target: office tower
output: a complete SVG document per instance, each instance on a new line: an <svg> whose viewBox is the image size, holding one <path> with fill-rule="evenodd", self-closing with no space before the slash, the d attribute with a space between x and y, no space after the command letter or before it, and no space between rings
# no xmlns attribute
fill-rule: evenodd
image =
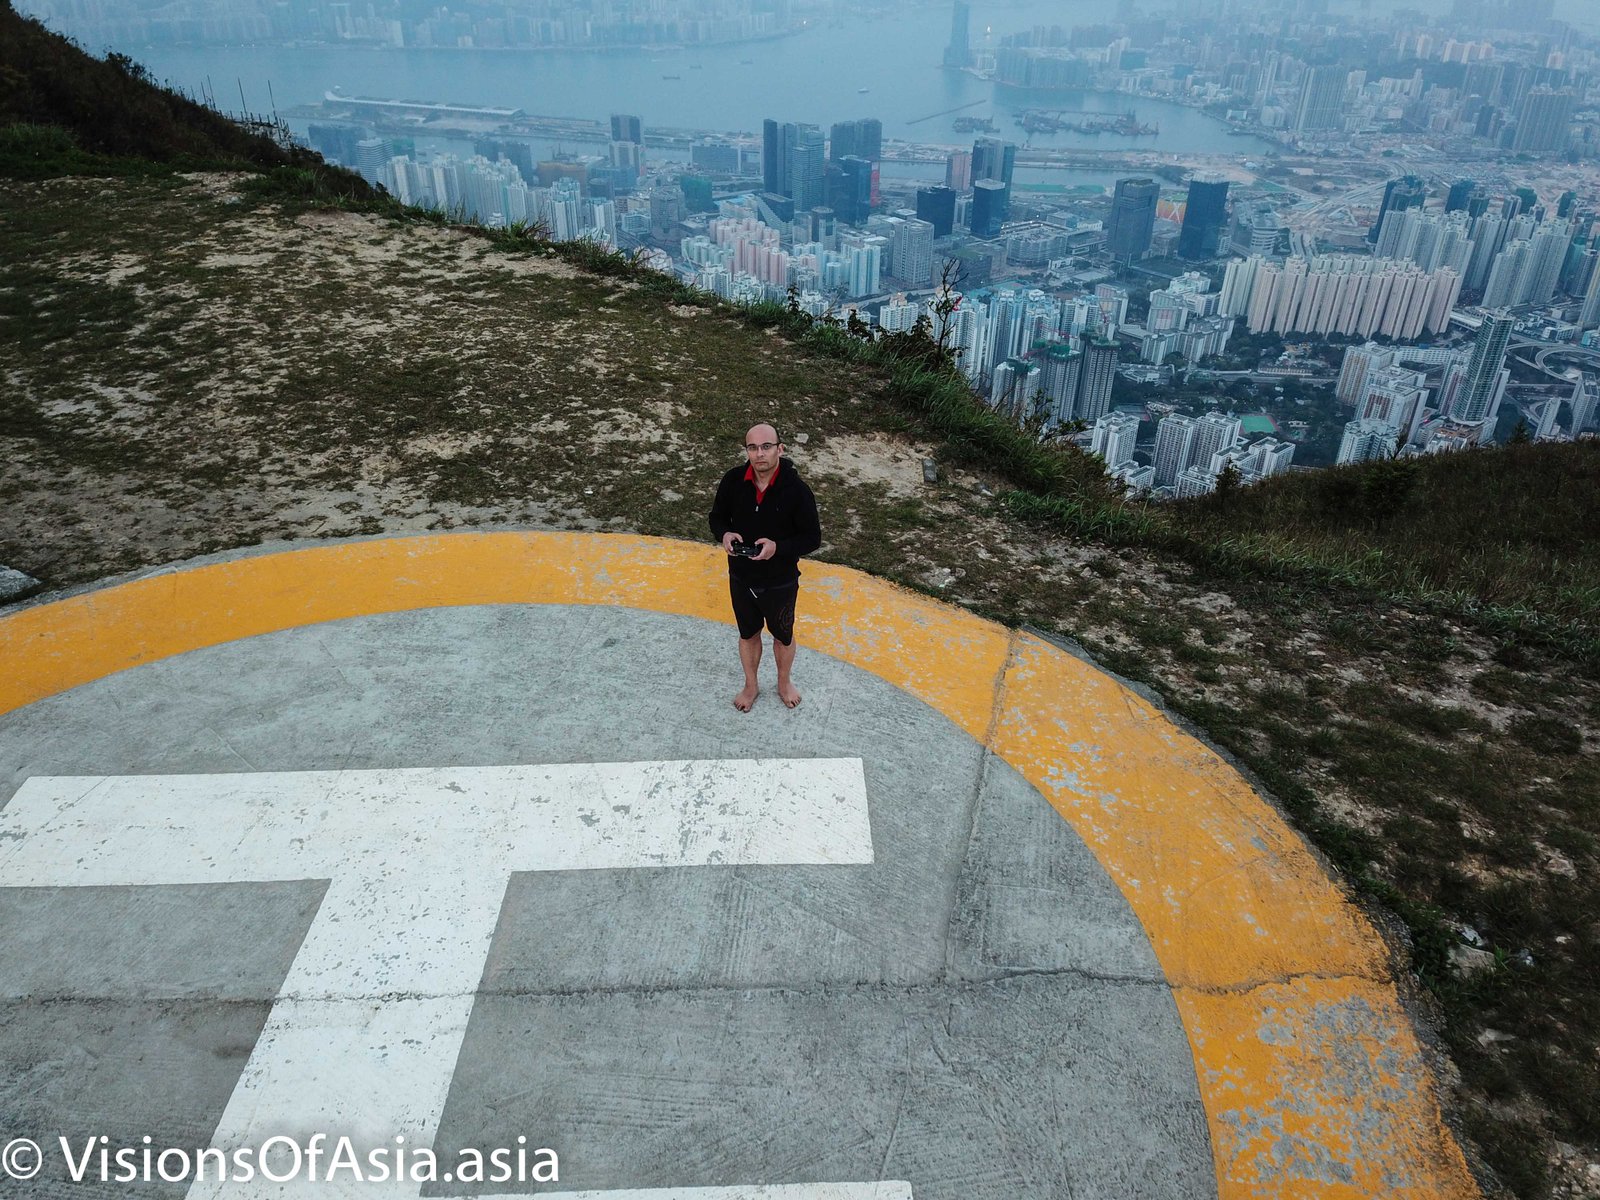
<svg viewBox="0 0 1600 1200"><path fill-rule="evenodd" d="M1503 366L1505 353L1516 322L1503 310L1486 315L1475 339L1464 382L1450 411L1451 419L1468 424L1477 424L1492 419L1510 374Z"/></svg>
<svg viewBox="0 0 1600 1200"><path fill-rule="evenodd" d="M1378 216L1367 235L1368 242L1376 244L1385 218L1392 212L1424 207L1426 199L1426 185L1422 179L1412 174L1389 181L1386 185L1383 199Z"/></svg>
<svg viewBox="0 0 1600 1200"><path fill-rule="evenodd" d="M642 120L639 116L614 114L610 116L611 138L612 142L630 142L643 145Z"/></svg>
<svg viewBox="0 0 1600 1200"><path fill-rule="evenodd" d="M1092 423L1110 410L1111 396L1117 363L1117 346L1115 342L1100 338L1085 338L1083 350L1083 362L1080 372L1079 391L1074 413L1077 419Z"/></svg>
<svg viewBox="0 0 1600 1200"><path fill-rule="evenodd" d="M608 161L611 169L609 184L613 195L617 189L632 189L644 172L645 164L641 117L623 114L612 114L610 118L611 140L608 149Z"/></svg>
<svg viewBox="0 0 1600 1200"><path fill-rule="evenodd" d="M1349 73L1344 67L1335 65L1312 67L1305 71L1292 125L1295 130L1303 132L1339 129L1343 127L1343 104Z"/></svg>
<svg viewBox="0 0 1600 1200"><path fill-rule="evenodd" d="M1009 212L1009 186L995 179L979 179L974 182L971 222L971 231L976 237L988 239L998 237Z"/></svg>
<svg viewBox="0 0 1600 1200"><path fill-rule="evenodd" d="M958 193L968 192L971 188L973 175L972 166L972 151L957 150L951 152L947 159L945 186Z"/></svg>
<svg viewBox="0 0 1600 1200"><path fill-rule="evenodd" d="M1084 355L1070 342L1062 342L1049 347L1044 357L1041 388L1046 406L1045 427L1051 429L1074 419Z"/></svg>
<svg viewBox="0 0 1600 1200"><path fill-rule="evenodd" d="M1185 259L1210 259L1218 256L1227 222L1227 198L1229 183L1225 178L1213 175L1196 175L1189 184L1186 207L1178 243L1178 254Z"/></svg>
<svg viewBox="0 0 1600 1200"><path fill-rule="evenodd" d="M929 222L933 226L935 238L949 236L954 227L956 192L948 186L937 185L930 187L917 189L916 212L919 219Z"/></svg>
<svg viewBox="0 0 1600 1200"><path fill-rule="evenodd" d="M868 118L834 124L830 131L829 158L835 162L849 156L854 156L875 162L882 159L882 121L875 119Z"/></svg>
<svg viewBox="0 0 1600 1200"><path fill-rule="evenodd" d="M1107 227L1107 249L1115 260L1126 262L1143 257L1150 249L1159 195L1159 185L1151 178L1120 179L1116 185Z"/></svg>
<svg viewBox="0 0 1600 1200"><path fill-rule="evenodd" d="M819 243L826 247L831 247L837 234L836 225L836 215L833 209L826 206L819 205L813 207L804 214L804 219L811 242Z"/></svg>
<svg viewBox="0 0 1600 1200"><path fill-rule="evenodd" d="M792 197L788 173L798 127L791 123L781 123L771 118L763 121L763 176L764 190L769 193Z"/></svg>
<svg viewBox="0 0 1600 1200"><path fill-rule="evenodd" d="M794 199L797 209L805 210L824 203L824 182L825 138L819 127L811 124L801 124L794 127L793 142L790 148L786 173L789 195Z"/></svg>
<svg viewBox="0 0 1600 1200"><path fill-rule="evenodd" d="M1109 469L1132 460L1137 437L1139 419L1132 414L1120 412L1109 412L1096 419L1092 429L1090 453L1100 456Z"/></svg>
<svg viewBox="0 0 1600 1200"><path fill-rule="evenodd" d="M1335 465L1340 465L1393 458L1399 433L1394 427L1380 420L1370 419L1357 419L1346 423Z"/></svg>
<svg viewBox="0 0 1600 1200"><path fill-rule="evenodd" d="M848 156L842 159L826 164L827 192L828 203L835 211L839 220L847 224L858 225L865 223L870 215L872 163L863 157Z"/></svg>
<svg viewBox="0 0 1600 1200"><path fill-rule="evenodd" d="M981 179L998 180L1009 187L1013 180L1016 145L997 138L979 138L974 144L972 155L972 178L974 182Z"/></svg>
<svg viewBox="0 0 1600 1200"><path fill-rule="evenodd" d="M1477 187L1476 181L1468 178L1463 178L1452 184L1448 190L1445 210L1447 213L1467 209L1470 200Z"/></svg>
<svg viewBox="0 0 1600 1200"><path fill-rule="evenodd" d="M1155 484L1159 487L1173 487L1179 476L1190 464L1197 423L1193 417L1175 414L1162 418L1158 425L1154 456Z"/></svg>
<svg viewBox="0 0 1600 1200"><path fill-rule="evenodd" d="M1566 219L1573 216L1577 198L1577 192L1569 190L1562 193L1558 200L1557 217L1561 219Z"/></svg>
<svg viewBox="0 0 1600 1200"><path fill-rule="evenodd" d="M1570 136L1570 121L1574 97L1570 89L1555 90L1545 87L1537 87L1527 92L1518 108L1517 123L1511 149L1515 151L1545 152L1566 150Z"/></svg>
<svg viewBox="0 0 1600 1200"><path fill-rule="evenodd" d="M946 68L960 69L971 65L971 55L969 39L970 15L970 5L967 0L955 0L950 39L944 53L944 64Z"/></svg>

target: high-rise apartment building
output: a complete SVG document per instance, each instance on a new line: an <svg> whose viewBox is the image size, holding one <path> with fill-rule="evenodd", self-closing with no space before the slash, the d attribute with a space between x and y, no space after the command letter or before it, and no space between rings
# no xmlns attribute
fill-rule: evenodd
<svg viewBox="0 0 1600 1200"><path fill-rule="evenodd" d="M1083 355L1071 341L1056 343L1045 352L1042 369L1042 390L1046 405L1045 429L1052 429L1075 418L1083 360Z"/></svg>
<svg viewBox="0 0 1600 1200"><path fill-rule="evenodd" d="M1160 191L1159 185L1151 178L1120 179L1116 184L1107 226L1107 249L1115 260L1125 262L1143 257L1150 249Z"/></svg>
<svg viewBox="0 0 1600 1200"><path fill-rule="evenodd" d="M1193 462L1192 453L1197 423L1195 418L1179 414L1172 414L1162 418L1158 425L1154 455L1155 485L1159 487L1174 487L1179 475Z"/></svg>
<svg viewBox="0 0 1600 1200"><path fill-rule="evenodd" d="M1367 240L1371 243L1377 243L1384 221L1391 213L1415 208L1420 209L1426 205L1426 183L1419 177L1412 174L1388 181L1378 216L1369 230Z"/></svg>
<svg viewBox="0 0 1600 1200"><path fill-rule="evenodd" d="M1596 270L1590 281L1580 313L1580 325L1585 329L1600 327L1600 270Z"/></svg>
<svg viewBox="0 0 1600 1200"><path fill-rule="evenodd" d="M934 263L933 244L935 236L933 223L912 216L902 215L900 223L893 233L891 250L892 274L916 288L927 287L933 282L933 267Z"/></svg>
<svg viewBox="0 0 1600 1200"><path fill-rule="evenodd" d="M1511 148L1515 151L1548 152L1566 150L1569 140L1574 94L1570 89L1555 90L1545 87L1536 87L1527 92L1518 108L1517 122Z"/></svg>
<svg viewBox="0 0 1600 1200"><path fill-rule="evenodd" d="M1393 457L1398 434L1396 429L1383 421L1374 419L1357 419L1346 423L1335 463L1340 465L1385 459Z"/></svg>
<svg viewBox="0 0 1600 1200"><path fill-rule="evenodd" d="M1222 295L1233 305L1238 305L1244 277L1250 277L1249 302L1245 314L1250 329L1260 332L1322 334L1337 333L1368 338L1378 335L1405 341L1445 329L1461 286L1460 277L1448 267L1425 273L1414 264L1349 256L1321 256L1308 260L1295 256L1280 264L1256 258L1229 264Z"/></svg>
<svg viewBox="0 0 1600 1200"><path fill-rule="evenodd" d="M1093 423L1110 410L1112 389L1117 365L1117 347L1116 342L1100 338L1084 338L1083 365L1080 375L1079 394L1075 412L1077 419Z"/></svg>
<svg viewBox="0 0 1600 1200"><path fill-rule="evenodd" d="M1413 208L1392 211L1384 218L1374 253L1375 257L1414 262L1424 271L1431 272L1448 266L1463 278L1467 275L1474 247L1470 235L1470 222L1464 209L1449 213Z"/></svg>
<svg viewBox="0 0 1600 1200"><path fill-rule="evenodd" d="M1341 129L1343 125L1343 105L1349 73L1344 67L1333 65L1308 68L1304 74L1292 125L1295 130L1303 132Z"/></svg>
<svg viewBox="0 0 1600 1200"><path fill-rule="evenodd" d="M1464 424L1479 424L1492 419L1503 396L1509 373L1503 366L1507 347L1515 325L1514 319L1503 310L1486 315L1475 339L1464 382L1450 410L1451 419Z"/></svg>
<svg viewBox="0 0 1600 1200"><path fill-rule="evenodd" d="M1112 411L1103 415L1096 420L1092 428L1090 452L1102 458L1108 468L1114 468L1133 459L1139 424L1139 418L1129 413Z"/></svg>
<svg viewBox="0 0 1600 1200"><path fill-rule="evenodd" d="M1243 423L1234 415L1208 411L1196 420L1193 439L1187 465L1197 465L1208 467L1214 456L1230 449L1238 444Z"/></svg>
<svg viewBox="0 0 1600 1200"><path fill-rule="evenodd" d="M1229 181L1224 177L1213 175L1196 175L1189 184L1186 207L1178 243L1178 252L1181 257L1197 260L1218 257L1227 225L1227 200Z"/></svg>

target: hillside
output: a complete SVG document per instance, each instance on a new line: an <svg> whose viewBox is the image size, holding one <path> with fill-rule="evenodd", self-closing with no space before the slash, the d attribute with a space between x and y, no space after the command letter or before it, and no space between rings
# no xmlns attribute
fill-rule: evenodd
<svg viewBox="0 0 1600 1200"><path fill-rule="evenodd" d="M1214 503L1158 512L1114 502L1089 459L1034 447L973 405L922 346L873 346L773 308L735 311L612 257L444 224L344 189L335 202L306 166L263 174L157 168L134 172L0 180L0 462L0 560L59 588L223 548L292 539L493 525L624 530L701 540L709 488L756 416L775 419L824 505L825 558L864 568L995 618L1077 641L1110 668L1145 683L1253 773L1389 926L1416 971L1418 1016L1435 1025L1460 1077L1455 1116L1486 1167L1519 1197L1600 1193L1600 1030L1600 657L1596 653L1600 446L1522 447L1423 464L1400 485L1370 470L1299 476ZM941 462L939 483L923 482L923 458Z"/></svg>

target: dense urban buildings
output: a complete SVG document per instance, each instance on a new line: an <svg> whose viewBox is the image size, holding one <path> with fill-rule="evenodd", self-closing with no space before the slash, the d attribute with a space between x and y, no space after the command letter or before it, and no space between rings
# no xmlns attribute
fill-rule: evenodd
<svg viewBox="0 0 1600 1200"><path fill-rule="evenodd" d="M1280 470L1458 449L1507 436L1518 418L1535 440L1587 436L1594 424L1600 325L1600 43L1505 7L1495 29L1475 32L1450 14L1384 13L1354 21L1310 3L1277 14L1107 11L1095 26L973 27L966 1L952 5L944 64L978 100L910 106L927 112L889 126L871 111L817 125L803 101L741 123L758 135L653 127L649 111L590 122L530 116L525 109L344 98L311 128L312 138L405 200L447 207L490 225L522 221L631 252L733 303L781 302L866 332L926 330L950 350L979 400L1032 429L1098 454L1123 484L1164 498L1205 494L1225 471L1248 483ZM420 134L442 122L477 124L470 152L417 154ZM1161 125L1183 123L1185 105L1218 140L1202 154L1168 144ZM852 83L864 107L893 77L889 66ZM1063 101L1064 85L1088 98Z"/></svg>

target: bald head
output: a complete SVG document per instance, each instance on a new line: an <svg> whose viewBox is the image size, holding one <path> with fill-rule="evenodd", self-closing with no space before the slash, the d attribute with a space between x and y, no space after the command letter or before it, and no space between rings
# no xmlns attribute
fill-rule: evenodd
<svg viewBox="0 0 1600 1200"><path fill-rule="evenodd" d="M777 469L783 450L775 427L769 423L760 423L750 428L745 437L745 446L748 462L760 480L767 480Z"/></svg>

